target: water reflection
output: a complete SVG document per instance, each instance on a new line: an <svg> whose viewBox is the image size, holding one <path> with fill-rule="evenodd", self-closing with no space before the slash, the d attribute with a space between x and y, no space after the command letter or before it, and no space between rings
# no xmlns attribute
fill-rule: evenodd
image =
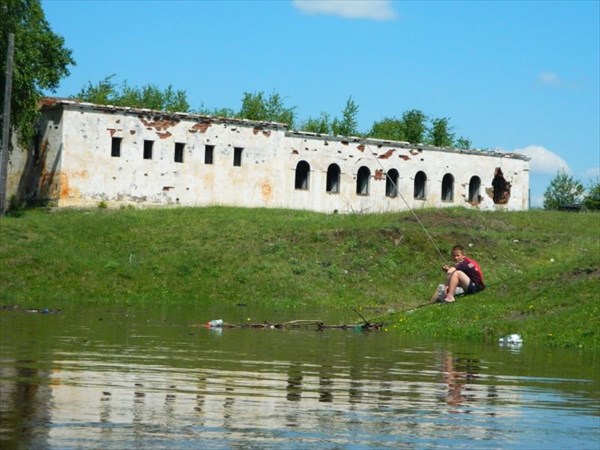
<svg viewBox="0 0 600 450"><path fill-rule="evenodd" d="M130 322L110 333L106 325L88 322L85 328L75 321L45 322L45 327L17 319L2 326L1 403L1 448L133 448L197 447L210 448L252 447L275 448L284 444L296 448L330 447L381 448L444 446L495 447L596 448L598 437L598 381L584 359L557 360L556 367L536 363L537 354L523 350L517 354L499 349L401 342L391 334L342 331L227 330L220 334L178 326L148 326L144 320ZM578 378L560 376L558 365L564 365L592 375ZM82 345L81 330L85 330L86 344ZM560 431L552 425L560 419Z"/></svg>

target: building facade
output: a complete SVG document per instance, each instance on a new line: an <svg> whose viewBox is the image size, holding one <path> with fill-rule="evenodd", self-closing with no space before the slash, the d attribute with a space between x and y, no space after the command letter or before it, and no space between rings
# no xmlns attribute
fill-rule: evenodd
<svg viewBox="0 0 600 450"><path fill-rule="evenodd" d="M486 210L526 210L529 204L529 159L523 155L506 153L442 148L391 141L324 135L290 130L283 124L99 105L59 99L46 99L42 105L36 140L29 149L15 148L11 153L7 190L8 194L27 201L48 203L61 207L95 207L102 203L114 208L125 205L154 206L200 206L217 205L300 209L331 213L367 212L375 213L434 207L461 206Z"/></svg>

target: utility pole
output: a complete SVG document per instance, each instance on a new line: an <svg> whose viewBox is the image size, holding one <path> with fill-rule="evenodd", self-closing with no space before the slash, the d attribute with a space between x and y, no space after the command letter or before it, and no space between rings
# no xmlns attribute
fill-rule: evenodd
<svg viewBox="0 0 600 450"><path fill-rule="evenodd" d="M12 75L14 47L14 34L9 32L8 41L8 46L6 68L4 105L2 135L2 145L0 149L0 216L4 215L8 209L7 200L7 181L8 163L10 140L10 112L12 89Z"/></svg>

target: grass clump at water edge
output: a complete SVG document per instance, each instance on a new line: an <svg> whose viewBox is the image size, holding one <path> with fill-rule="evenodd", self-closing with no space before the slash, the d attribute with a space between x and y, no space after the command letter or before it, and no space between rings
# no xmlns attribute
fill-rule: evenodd
<svg viewBox="0 0 600 450"><path fill-rule="evenodd" d="M446 339L492 340L518 330L526 339L552 346L598 349L600 266L600 223L598 214L539 211L515 212L485 212L461 209L425 210L418 212L419 219L445 257L454 244L461 244L482 266L488 287L483 293L463 298L453 304L408 310L427 302L436 285L443 280L441 256L411 212L370 215L330 215L300 211L212 207L134 210L30 210L20 217L0 219L0 302L4 305L58 307L65 304L92 303L187 302L225 304L271 305L299 308L316 306L359 310L371 320L385 320L388 331Z"/></svg>

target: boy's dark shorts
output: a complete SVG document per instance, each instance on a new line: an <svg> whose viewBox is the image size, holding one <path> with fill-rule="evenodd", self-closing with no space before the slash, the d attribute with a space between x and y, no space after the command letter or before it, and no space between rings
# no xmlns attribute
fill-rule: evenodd
<svg viewBox="0 0 600 450"><path fill-rule="evenodd" d="M485 286L478 285L471 281L466 292L467 295L471 294L475 294L484 290L485 288Z"/></svg>

